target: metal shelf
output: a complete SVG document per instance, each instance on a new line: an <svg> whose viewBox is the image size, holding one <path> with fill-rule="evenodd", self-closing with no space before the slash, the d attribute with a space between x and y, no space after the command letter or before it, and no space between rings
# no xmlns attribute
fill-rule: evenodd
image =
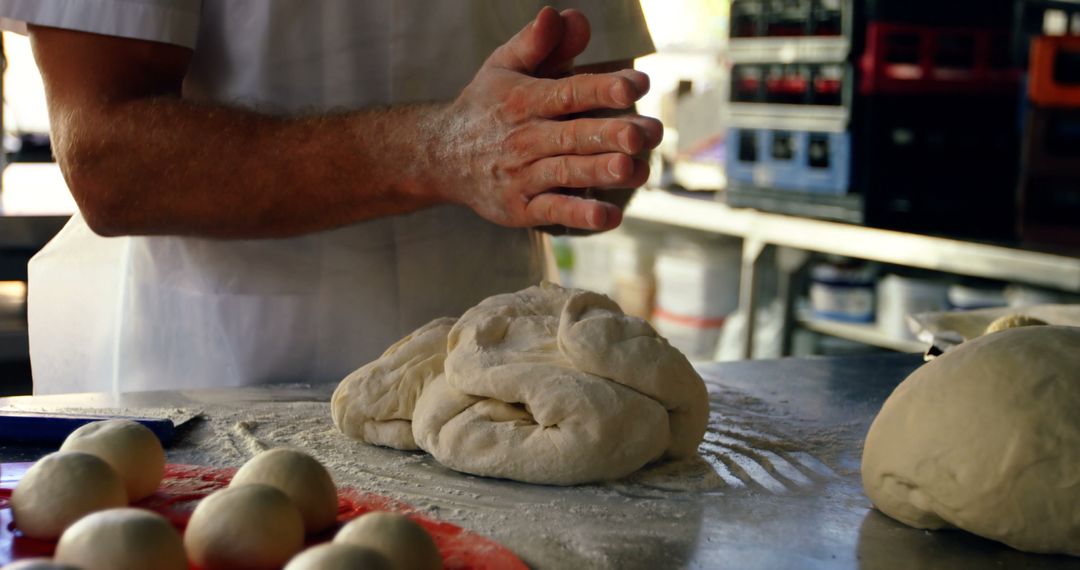
<svg viewBox="0 0 1080 570"><path fill-rule="evenodd" d="M1080 256L1070 256L954 239L906 233L841 223L773 214L746 209L733 209L722 203L705 199L686 197L659 190L639 191L626 212L627 218L651 221L746 238L760 244L775 245L956 274L1006 281L1018 282L1072 292L1080 292Z"/></svg>
<svg viewBox="0 0 1080 570"><path fill-rule="evenodd" d="M728 43L727 56L731 63L796 63L800 62L819 63L841 62L846 60L850 52L850 41L845 37L785 37L763 38L731 38Z"/></svg>
<svg viewBox="0 0 1080 570"><path fill-rule="evenodd" d="M923 352L928 348L925 343L903 338L897 338L883 332L874 324L863 324L849 323L804 317L799 318L798 322L803 328L819 333L900 352L911 353Z"/></svg>

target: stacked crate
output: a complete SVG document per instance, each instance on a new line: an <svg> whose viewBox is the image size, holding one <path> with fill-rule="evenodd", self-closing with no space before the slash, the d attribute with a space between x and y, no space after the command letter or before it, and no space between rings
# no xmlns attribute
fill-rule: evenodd
<svg viewBox="0 0 1080 570"><path fill-rule="evenodd" d="M732 9L732 38L729 44L732 73L727 159L729 204L791 214L840 220L893 229L971 237L1004 238L1012 237L1019 133L1016 119L1018 76L1010 56L1011 0L995 0L943 2L886 0L735 0ZM795 23L797 17L804 18L801 30Z"/></svg>
<svg viewBox="0 0 1080 570"><path fill-rule="evenodd" d="M1024 240L1053 244L1080 245L1080 34L1080 5L1060 2L1023 2L1017 11L1028 16L1023 20L1037 29L1028 29L1030 61L1028 68L1020 190L1021 199L1020 232ZM1039 35L1043 14L1056 11L1065 27L1053 31L1074 35L1051 36ZM1022 57L1024 52L1022 46L1018 51Z"/></svg>

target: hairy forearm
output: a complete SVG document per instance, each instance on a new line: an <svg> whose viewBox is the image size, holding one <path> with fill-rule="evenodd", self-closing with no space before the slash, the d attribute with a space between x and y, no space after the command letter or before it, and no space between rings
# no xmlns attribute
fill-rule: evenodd
<svg viewBox="0 0 1080 570"><path fill-rule="evenodd" d="M434 104L392 107L316 116L278 117L236 108L196 104L175 98L154 98L119 102L80 112L83 116L53 116L56 154L90 227L105 235L194 235L222 238L259 238L284 237L337 227L372 218L409 212L443 201L431 190L431 178L438 170L438 142L447 106Z"/></svg>
<svg viewBox="0 0 1080 570"><path fill-rule="evenodd" d="M90 228L103 235L188 235L222 238L266 238L298 235L445 203L464 205L488 221L510 227L534 227L555 224L592 230L609 230L621 222L621 212L612 204L551 191L559 189L612 189L640 186L648 176L648 165L633 156L658 144L663 133L659 121L631 114L618 119L574 118L593 110L630 108L648 89L648 77L631 70L556 77L586 46L589 26L582 13L545 8L514 37L494 51L453 102L285 117L240 108L189 102L180 97L192 54L188 49L166 44L45 27L30 26L31 43L44 80L52 120L54 149L75 198Z"/></svg>

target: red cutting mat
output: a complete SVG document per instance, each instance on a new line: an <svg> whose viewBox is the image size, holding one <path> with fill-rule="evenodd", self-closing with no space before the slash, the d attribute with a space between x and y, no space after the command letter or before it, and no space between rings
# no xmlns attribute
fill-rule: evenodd
<svg viewBox="0 0 1080 570"><path fill-rule="evenodd" d="M474 570L527 570L527 566L508 549L485 537L466 531L458 526L419 515L408 505L383 496L342 488L339 492L338 525L319 535L308 537L308 545L329 541L343 523L371 511L390 511L404 513L424 527L433 537L443 558L445 569ZM236 469L171 464L166 466L164 480L155 494L133 505L158 512L167 518L182 532L185 527L197 502L212 492L228 485ZM22 558L52 555L56 542L32 539L21 535L13 523L9 500L12 490L32 463L0 463L0 565Z"/></svg>

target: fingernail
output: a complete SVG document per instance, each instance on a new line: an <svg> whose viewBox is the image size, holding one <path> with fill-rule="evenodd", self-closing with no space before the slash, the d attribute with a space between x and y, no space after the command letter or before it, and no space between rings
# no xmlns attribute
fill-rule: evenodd
<svg viewBox="0 0 1080 570"><path fill-rule="evenodd" d="M621 176L621 169L620 165L622 161L620 156L616 156L609 160L608 169L611 175L617 178Z"/></svg>
<svg viewBox="0 0 1080 570"><path fill-rule="evenodd" d="M613 101L620 105L628 105L633 102L633 96L629 92L626 81L615 81L609 90Z"/></svg>
<svg viewBox="0 0 1080 570"><path fill-rule="evenodd" d="M594 210L590 215L590 223L593 228L602 228L606 225L608 216L605 208L599 208Z"/></svg>
<svg viewBox="0 0 1080 570"><path fill-rule="evenodd" d="M621 130L618 136L618 141L621 148L628 153L634 153L635 151L632 147L632 134L633 128L629 127Z"/></svg>

